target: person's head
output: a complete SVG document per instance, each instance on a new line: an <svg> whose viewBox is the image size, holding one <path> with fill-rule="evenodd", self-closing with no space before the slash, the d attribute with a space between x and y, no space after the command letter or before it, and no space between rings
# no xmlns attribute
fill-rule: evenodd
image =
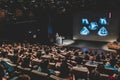
<svg viewBox="0 0 120 80"><path fill-rule="evenodd" d="M78 56L78 52L75 52L74 55L77 56Z"/></svg>
<svg viewBox="0 0 120 80"><path fill-rule="evenodd" d="M26 74L22 74L21 76L20 74L16 80L31 80L30 76Z"/></svg>
<svg viewBox="0 0 120 80"><path fill-rule="evenodd" d="M109 65L110 65L110 62L108 61L104 64Z"/></svg>
<svg viewBox="0 0 120 80"><path fill-rule="evenodd" d="M41 56L41 52L40 51L36 53L38 54L36 55L38 59L39 58L40 60Z"/></svg>
<svg viewBox="0 0 120 80"><path fill-rule="evenodd" d="M94 61L94 57L92 56L90 56L89 60L92 61Z"/></svg>

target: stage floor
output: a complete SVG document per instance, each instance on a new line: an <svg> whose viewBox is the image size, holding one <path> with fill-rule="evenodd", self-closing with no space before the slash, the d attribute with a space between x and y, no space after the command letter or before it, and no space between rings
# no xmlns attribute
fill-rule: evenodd
<svg viewBox="0 0 120 80"><path fill-rule="evenodd" d="M99 49L111 51L116 51L114 50L108 49L107 44L109 42L105 42L93 41L81 40L77 40L65 39L67 40L63 40L63 46L77 47L84 48L95 49Z"/></svg>

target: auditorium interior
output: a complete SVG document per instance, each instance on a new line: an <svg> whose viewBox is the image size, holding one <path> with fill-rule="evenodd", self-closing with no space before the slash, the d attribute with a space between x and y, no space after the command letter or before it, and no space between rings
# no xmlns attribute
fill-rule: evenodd
<svg viewBox="0 0 120 80"><path fill-rule="evenodd" d="M120 80L120 0L0 0L0 80Z"/></svg>

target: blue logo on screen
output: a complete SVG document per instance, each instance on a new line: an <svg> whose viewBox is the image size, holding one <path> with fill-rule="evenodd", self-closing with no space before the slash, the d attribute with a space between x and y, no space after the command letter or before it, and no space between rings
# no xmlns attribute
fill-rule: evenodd
<svg viewBox="0 0 120 80"><path fill-rule="evenodd" d="M89 23L88 19L84 18L82 20L82 24L86 24L85 25L89 24Z"/></svg>
<svg viewBox="0 0 120 80"><path fill-rule="evenodd" d="M97 30L98 29L98 25L97 22L91 22L89 26L89 29L92 30Z"/></svg>
<svg viewBox="0 0 120 80"><path fill-rule="evenodd" d="M108 23L106 19L107 18L100 18L99 21L100 24L103 25L107 25Z"/></svg>
<svg viewBox="0 0 120 80"><path fill-rule="evenodd" d="M90 31L85 27L83 27L80 32L81 35L86 35L90 34Z"/></svg>
<svg viewBox="0 0 120 80"><path fill-rule="evenodd" d="M98 32L98 35L103 36L107 36L108 34L108 32L106 28L105 27L101 27Z"/></svg>
<svg viewBox="0 0 120 80"><path fill-rule="evenodd" d="M96 20L93 21L89 21L88 18L82 18L82 24L83 26L81 30L80 29L80 34L83 35L89 35L90 33L91 30L92 32L95 31L97 31L97 34L100 36L107 36L108 34L108 30L106 29L106 25L108 25L109 24L106 18L104 17L100 17L97 22ZM86 26L88 27L85 27ZM103 28L103 26L104 26L104 27ZM99 30L99 28L100 28L100 29Z"/></svg>

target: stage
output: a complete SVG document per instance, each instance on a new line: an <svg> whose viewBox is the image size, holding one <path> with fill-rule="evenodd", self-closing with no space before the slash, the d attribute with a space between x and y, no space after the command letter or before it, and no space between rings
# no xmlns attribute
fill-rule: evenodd
<svg viewBox="0 0 120 80"><path fill-rule="evenodd" d="M63 46L67 46L74 47L83 48L96 49L106 50L111 51L116 51L114 50L108 49L107 44L109 42L104 42L94 41L80 40L64 39L66 40L63 40Z"/></svg>

